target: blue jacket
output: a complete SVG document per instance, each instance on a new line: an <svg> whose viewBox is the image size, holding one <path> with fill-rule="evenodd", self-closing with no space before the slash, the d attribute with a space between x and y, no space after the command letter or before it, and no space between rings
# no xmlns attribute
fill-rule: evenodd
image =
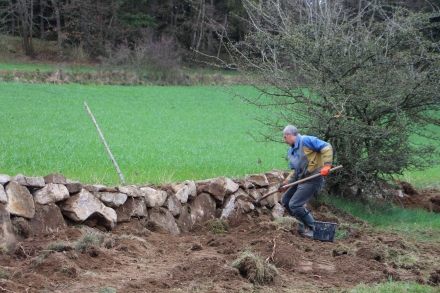
<svg viewBox="0 0 440 293"><path fill-rule="evenodd" d="M326 164L332 165L333 155L332 145L313 136L302 136L298 134L294 145L288 150L287 155L289 162L291 171L286 179L290 183L318 172Z"/></svg>

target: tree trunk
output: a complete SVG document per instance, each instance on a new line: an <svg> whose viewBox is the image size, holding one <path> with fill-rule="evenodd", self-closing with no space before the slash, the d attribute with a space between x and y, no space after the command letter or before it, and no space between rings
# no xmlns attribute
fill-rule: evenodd
<svg viewBox="0 0 440 293"><path fill-rule="evenodd" d="M33 0L31 0L30 4L30 11L29 28L29 34L30 44L33 49Z"/></svg>
<svg viewBox="0 0 440 293"><path fill-rule="evenodd" d="M59 52L60 57L61 57L62 51L62 37L61 26L60 11L59 6L56 0L51 0L51 3L54 9L55 13L56 20L57 34L57 44Z"/></svg>
<svg viewBox="0 0 440 293"><path fill-rule="evenodd" d="M44 1L42 0L40 0L40 39L43 40L45 39L45 33L44 16Z"/></svg>
<svg viewBox="0 0 440 293"><path fill-rule="evenodd" d="M220 37L218 50L217 54L217 58L219 58L221 50L221 48L223 44L223 38L226 31L227 25L227 15L226 13L224 23L223 25L222 32Z"/></svg>
<svg viewBox="0 0 440 293"><path fill-rule="evenodd" d="M32 58L36 57L35 56L35 51L32 42L31 33L32 35L32 23L31 18L32 14L28 12L33 10L32 6L28 11L28 4L26 0L22 0L17 2L17 10L19 18L20 32L22 36L23 46L26 55ZM30 4L33 4L32 0Z"/></svg>
<svg viewBox="0 0 440 293"><path fill-rule="evenodd" d="M203 1L201 1L200 12L200 16L198 26L198 33L199 31L198 40L196 46L196 51L199 51L200 49L201 42L203 37L204 20L205 12L205 2Z"/></svg>
<svg viewBox="0 0 440 293"><path fill-rule="evenodd" d="M81 15L81 42L82 48L87 50L90 48L89 41L89 30L87 24L87 11L85 6L83 2L82 2L80 7L81 11L80 13Z"/></svg>
<svg viewBox="0 0 440 293"><path fill-rule="evenodd" d="M207 49L209 53L210 53L214 51L213 44L213 30L212 25L209 25L208 32L208 47ZM209 13L209 17L212 22L214 19L214 0L211 0L210 2Z"/></svg>

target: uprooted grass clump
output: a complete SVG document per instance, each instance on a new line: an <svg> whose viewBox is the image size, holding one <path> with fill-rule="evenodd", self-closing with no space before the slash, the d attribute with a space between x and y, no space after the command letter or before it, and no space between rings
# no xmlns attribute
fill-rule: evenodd
<svg viewBox="0 0 440 293"><path fill-rule="evenodd" d="M214 219L210 220L205 223L211 233L216 234L223 234L227 232L229 227L226 221L219 219Z"/></svg>
<svg viewBox="0 0 440 293"><path fill-rule="evenodd" d="M271 264L264 261L264 259L248 250L246 250L240 254L239 258L234 261L231 266L238 269L241 275L247 279L251 282L256 285L265 285L271 283L278 274L278 272L275 266Z"/></svg>
<svg viewBox="0 0 440 293"><path fill-rule="evenodd" d="M6 244L7 243L1 243L0 246L0 255L4 255L8 254L9 250Z"/></svg>
<svg viewBox="0 0 440 293"><path fill-rule="evenodd" d="M74 246L76 251L81 252L85 252L89 246L93 245L100 246L104 239L104 235L102 233L96 232L88 232L82 237L77 241L75 242Z"/></svg>
<svg viewBox="0 0 440 293"><path fill-rule="evenodd" d="M352 244L348 244L338 243L338 244L334 246L332 250L332 254L334 257L342 255L355 255L356 251L357 251L356 244L357 243Z"/></svg>
<svg viewBox="0 0 440 293"><path fill-rule="evenodd" d="M274 218L273 223L280 229L284 229L288 230L292 229L293 224L298 222L295 218L291 217L280 217L275 219Z"/></svg>
<svg viewBox="0 0 440 293"><path fill-rule="evenodd" d="M31 268L33 269L35 268L44 262L45 260L52 252L46 250L41 254L31 259L30 264Z"/></svg>
<svg viewBox="0 0 440 293"><path fill-rule="evenodd" d="M73 245L60 242L52 242L47 245L46 250L54 251L59 252L67 251L75 249L71 246Z"/></svg>
<svg viewBox="0 0 440 293"><path fill-rule="evenodd" d="M72 245L60 242L60 243L56 242L52 242L47 245L45 250L39 255L32 259L30 263L33 268L39 265L44 262L47 257L52 253L56 252L60 252L69 251L74 249Z"/></svg>
<svg viewBox="0 0 440 293"><path fill-rule="evenodd" d="M413 269L416 265L419 260L418 253L417 249L411 249L411 248L404 250L399 248L391 247L385 245L381 245L376 248L381 254L384 258L383 261L389 264L393 267L396 268Z"/></svg>
<svg viewBox="0 0 440 293"><path fill-rule="evenodd" d="M2 268L0 268L0 279L8 279L9 277L9 273L5 270Z"/></svg>

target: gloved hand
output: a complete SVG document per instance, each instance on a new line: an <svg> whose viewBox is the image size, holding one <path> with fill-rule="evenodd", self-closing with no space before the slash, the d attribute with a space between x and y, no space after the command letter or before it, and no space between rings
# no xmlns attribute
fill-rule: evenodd
<svg viewBox="0 0 440 293"><path fill-rule="evenodd" d="M283 193L287 190L287 186L286 188L285 186L290 183L287 181L283 181L280 185L278 189L279 192Z"/></svg>
<svg viewBox="0 0 440 293"><path fill-rule="evenodd" d="M327 176L329 173L329 171L331 167L331 165L325 165L321 170L321 172L320 172L322 176Z"/></svg>

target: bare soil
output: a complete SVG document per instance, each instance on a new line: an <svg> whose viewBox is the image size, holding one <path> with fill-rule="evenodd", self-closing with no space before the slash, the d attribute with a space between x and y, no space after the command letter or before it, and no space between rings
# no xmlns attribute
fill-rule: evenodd
<svg viewBox="0 0 440 293"><path fill-rule="evenodd" d="M106 232L102 244L89 246L83 251L76 250L74 244L86 234L86 229L97 232L92 228L72 224L66 229L27 238L18 244L13 251L7 252L0 250L0 292L320 292L339 291L353 287L360 283L374 283L390 279L404 281L412 281L440 288L440 246L438 242L415 242L405 235L377 233L365 223L332 207L322 206L312 211L317 220L339 223L338 229L346 229L345 236L332 242L324 242L303 238L297 234L295 224L289 229L278 226L261 210L243 216L240 220L229 223L229 230L223 234L215 234L205 225L198 226L191 232L175 236L141 219L133 219L130 223L120 224L111 232ZM277 275L266 284L255 284L255 269L250 264L240 271L230 265L245 251L250 251L267 263L273 264L277 269ZM408 190L398 204L411 208L418 208L439 212L440 194L438 190ZM62 251L47 250L48 244L64 243Z"/></svg>

